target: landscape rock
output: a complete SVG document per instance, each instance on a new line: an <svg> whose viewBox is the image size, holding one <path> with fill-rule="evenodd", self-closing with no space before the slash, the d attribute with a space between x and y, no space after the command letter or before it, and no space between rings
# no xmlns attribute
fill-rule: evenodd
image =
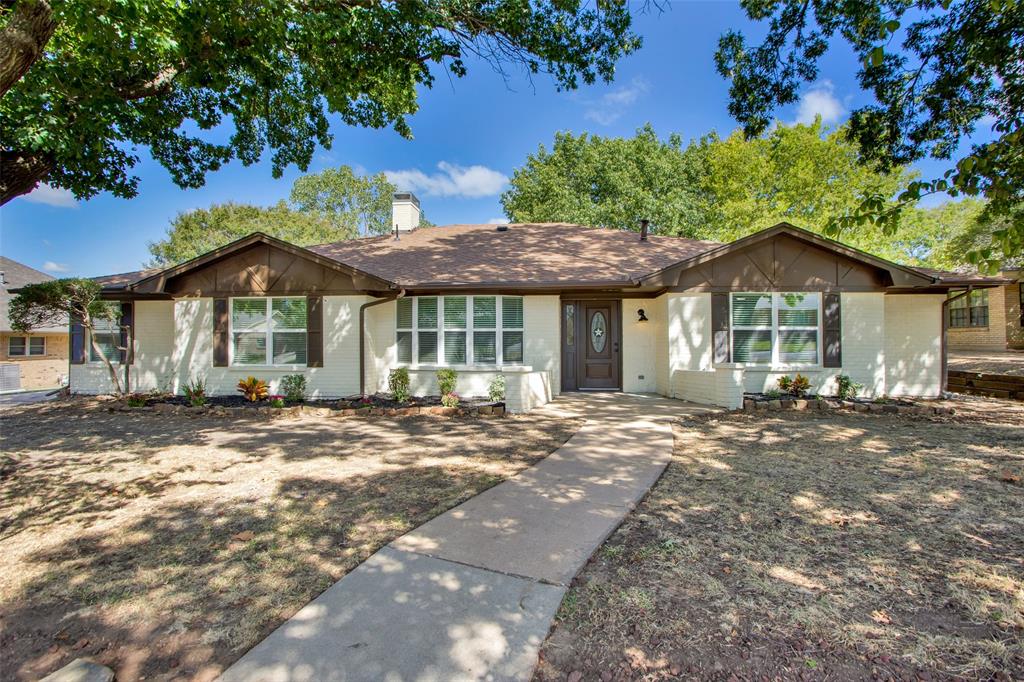
<svg viewBox="0 0 1024 682"><path fill-rule="evenodd" d="M83 658L79 658L60 669L43 678L40 682L112 682L115 676L111 669Z"/></svg>

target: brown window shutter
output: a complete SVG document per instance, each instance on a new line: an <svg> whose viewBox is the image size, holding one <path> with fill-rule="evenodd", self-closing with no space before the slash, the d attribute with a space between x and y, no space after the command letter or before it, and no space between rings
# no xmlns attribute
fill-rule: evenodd
<svg viewBox="0 0 1024 682"><path fill-rule="evenodd" d="M841 339L841 297L839 293L825 293L823 300L823 367L837 368L842 366Z"/></svg>
<svg viewBox="0 0 1024 682"><path fill-rule="evenodd" d="M730 334L730 317L729 293L712 293L711 308L713 339L713 362L718 363L726 363L731 361Z"/></svg>
<svg viewBox="0 0 1024 682"><path fill-rule="evenodd" d="M134 307L133 302L127 301L121 303L121 315L119 323L120 327L120 341L119 345L125 350L120 350L120 364L133 364L134 360L134 351L133 347L134 333Z"/></svg>
<svg viewBox="0 0 1024 682"><path fill-rule="evenodd" d="M76 315L70 319L69 340L70 364L85 364L86 359L85 348L85 331L80 317Z"/></svg>
<svg viewBox="0 0 1024 682"><path fill-rule="evenodd" d="M229 301L225 298L215 298L213 316L213 365L219 367L228 366L229 362Z"/></svg>
<svg viewBox="0 0 1024 682"><path fill-rule="evenodd" d="M307 296L307 367L323 367L323 296Z"/></svg>

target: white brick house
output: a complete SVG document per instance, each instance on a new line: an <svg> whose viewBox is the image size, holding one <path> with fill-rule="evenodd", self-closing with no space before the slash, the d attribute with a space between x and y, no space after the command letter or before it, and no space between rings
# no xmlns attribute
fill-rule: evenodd
<svg viewBox="0 0 1024 682"><path fill-rule="evenodd" d="M832 393L837 375L849 375L870 396L936 396L942 388L946 293L952 286L943 276L885 261L784 223L728 244L561 224L465 225L418 228L419 204L411 194L395 195L395 234L302 248L257 233L176 267L100 278L107 298L124 301L124 326L131 330L131 352L119 357L133 390L180 390L186 381L202 377L214 393L233 393L238 379L251 374L269 380L274 391L282 375L304 373L315 398L383 392L390 368L408 367L416 394L436 393L435 370L451 366L459 371L458 393L482 396L494 375L506 375L509 409L525 411L566 390L641 391L732 407L740 405L744 392L770 390L781 375L805 374L817 392ZM80 326L72 325L71 387L79 393L110 391L105 366L92 355ZM973 287L997 286L1002 280L976 278Z"/></svg>

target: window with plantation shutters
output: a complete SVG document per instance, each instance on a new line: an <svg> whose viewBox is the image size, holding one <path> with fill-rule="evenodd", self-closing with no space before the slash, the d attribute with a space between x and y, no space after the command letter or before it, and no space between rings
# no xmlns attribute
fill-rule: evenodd
<svg viewBox="0 0 1024 682"><path fill-rule="evenodd" d="M518 364L524 362L524 321L523 298L511 296L437 296L400 298L396 304L396 356L400 364L434 364L446 366Z"/></svg>
<svg viewBox="0 0 1024 682"><path fill-rule="evenodd" d="M821 312L821 295L816 292L771 292L748 293L732 293L730 302L731 357L733 362L772 365L799 365L818 364L820 360Z"/></svg>
<svg viewBox="0 0 1024 682"><path fill-rule="evenodd" d="M230 364L236 366L307 365L307 343L308 305L306 297L273 297L269 298L233 298L230 302L229 334L230 342Z"/></svg>

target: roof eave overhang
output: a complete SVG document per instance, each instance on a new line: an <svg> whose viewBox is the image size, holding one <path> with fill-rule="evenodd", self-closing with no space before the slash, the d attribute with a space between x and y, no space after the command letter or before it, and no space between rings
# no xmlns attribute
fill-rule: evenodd
<svg viewBox="0 0 1024 682"><path fill-rule="evenodd" d="M124 291L140 295L149 294L164 294L168 280L209 264L256 244L263 243L351 276L362 285L361 288L367 291L387 291L397 289L398 284L328 257L260 232L256 232L178 265L171 267L138 280L123 287ZM111 293L117 290L111 289Z"/></svg>

